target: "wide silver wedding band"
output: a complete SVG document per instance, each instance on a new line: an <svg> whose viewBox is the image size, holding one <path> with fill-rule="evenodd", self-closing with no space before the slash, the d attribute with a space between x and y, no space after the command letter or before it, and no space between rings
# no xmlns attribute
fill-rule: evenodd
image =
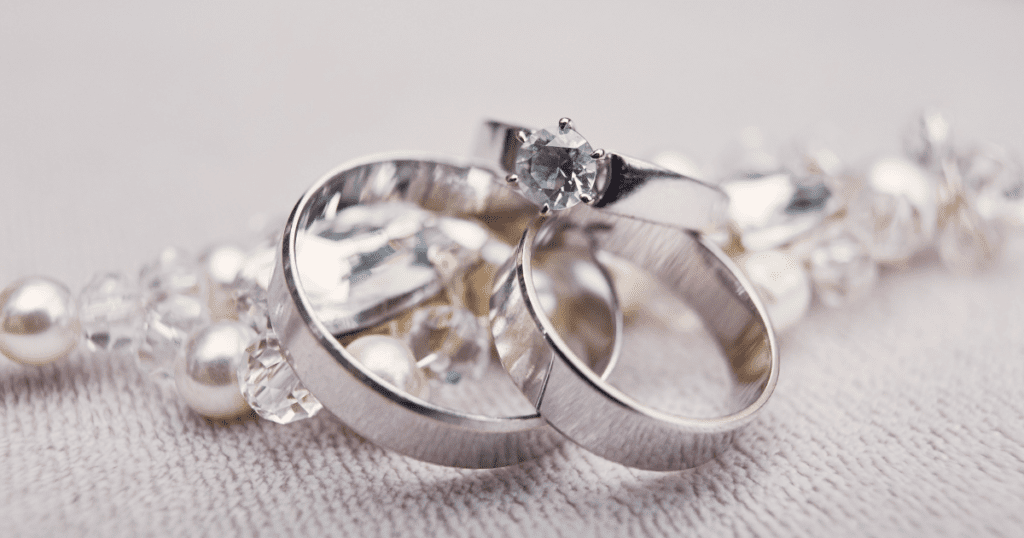
<svg viewBox="0 0 1024 538"><path fill-rule="evenodd" d="M738 429L752 420L767 402L777 382L779 359L774 333L764 309L741 272L718 247L698 233L718 229L726 218L728 198L720 188L643 161L600 150L589 153L591 146L577 134L569 118L562 118L557 128L540 130L494 121L484 122L472 155L509 174L508 181L525 185L535 202L548 194L539 218L524 232L515 255L498 277L491 301L491 329L503 365L540 414L569 439L596 454L630 466L654 470L677 470L701 465L729 446ZM731 401L724 417L694 418L667 413L642 403L611 385L585 365L540 303L534 264L538 247L567 225L584 230L590 236L596 257L617 257L661 284L696 312L724 355L731 375ZM565 204L565 191L583 191L585 198ZM619 364L629 364L628 351L623 351Z"/></svg>
<svg viewBox="0 0 1024 538"><path fill-rule="evenodd" d="M542 416L568 438L599 456L633 467L663 471L684 469L702 464L727 448L739 428L751 421L768 400L778 380L779 356L773 331L763 307L740 271L718 247L692 231L613 214L581 204L557 214L557 218L539 217L524 234L513 259L498 277L491 301L492 332L503 364ZM715 418L691 418L666 413L642 403L614 387L582 362L539 304L533 253L554 227L563 226L566 220L578 227L590 230L599 259L610 255L629 262L666 286L692 307L724 354L732 380L730 414ZM631 358L624 350L618 364L627 365Z"/></svg>
<svg viewBox="0 0 1024 538"><path fill-rule="evenodd" d="M511 192L491 170L436 158L415 155L370 157L344 164L313 185L298 202L287 221L268 295L271 322L288 360L305 387L329 410L353 430L376 445L428 462L464 468L492 468L519 463L547 452L563 439L539 415L491 416L456 411L415 397L387 383L356 360L337 339L336 333L359 329L412 305L420 298L400 297L387 304L387 313L377 309L338 319L321 317L305 292L298 270L297 244L305 230L323 216L348 206L398 200L418 203L421 207L450 214L481 214L493 210L498 213L521 209L526 202Z"/></svg>

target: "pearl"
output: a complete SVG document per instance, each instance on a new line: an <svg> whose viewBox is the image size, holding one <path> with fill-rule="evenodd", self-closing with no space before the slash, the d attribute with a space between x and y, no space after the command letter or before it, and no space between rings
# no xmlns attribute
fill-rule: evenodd
<svg viewBox="0 0 1024 538"><path fill-rule="evenodd" d="M42 365L64 357L75 347L80 337L80 326L71 292L64 284L46 277L28 277L15 282L0 292L0 353L19 363L34 365Z"/></svg>
<svg viewBox="0 0 1024 538"><path fill-rule="evenodd" d="M744 255L739 260L740 266L748 277L766 309L773 326L778 331L782 331L799 321L807 311L811 301L812 293L810 280L804 267L792 255L779 251L771 250Z"/></svg>
<svg viewBox="0 0 1024 538"><path fill-rule="evenodd" d="M238 385L237 372L240 364L248 359L248 347L256 340L256 332L246 325L235 321L222 321L213 324L198 332L189 342L184 353L178 355L175 361L175 381L179 395L194 410L200 414L211 418L224 419L240 415L248 410L248 406L243 398Z"/></svg>
<svg viewBox="0 0 1024 538"><path fill-rule="evenodd" d="M208 288L208 299L211 318L216 321L233 319L237 318L235 299L232 292L232 286L241 270L246 258L246 253L240 248L230 245L219 245L209 249L200 258L200 265L207 280Z"/></svg>
<svg viewBox="0 0 1024 538"><path fill-rule="evenodd" d="M428 385L425 374L418 366L410 348L402 341L392 337L381 335L367 335L355 339L346 347L347 351L369 370L390 384L416 397L426 397Z"/></svg>

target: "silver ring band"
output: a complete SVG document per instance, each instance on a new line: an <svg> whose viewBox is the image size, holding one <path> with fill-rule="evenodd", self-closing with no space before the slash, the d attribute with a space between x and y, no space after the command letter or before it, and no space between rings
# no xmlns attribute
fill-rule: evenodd
<svg viewBox="0 0 1024 538"><path fill-rule="evenodd" d="M615 153L598 150L596 183L597 196L592 205L617 214L699 231L710 231L721 228L727 223L728 196L717 186L671 171L645 161ZM524 144L522 133L533 133L531 128L495 121L485 121L481 127L472 156L506 173L515 173L517 157Z"/></svg>
<svg viewBox="0 0 1024 538"><path fill-rule="evenodd" d="M773 330L763 308L745 278L722 251L700 235L673 227L618 216L580 204L551 218L540 217L525 231L514 258L498 277L491 303L492 332L504 366L545 419L570 439L602 457L634 467L655 470L675 470L693 467L709 460L728 446L737 429L752 420L771 395L777 380L779 359ZM594 248L632 262L673 290L695 310L726 356L733 383L734 412L718 418L698 419L669 414L643 404L614 387L590 370L568 345L538 301L533 263L536 244L564 219L594 231ZM555 353L539 354L528 351L549 344ZM620 364L630 359L624 352Z"/></svg>
<svg viewBox="0 0 1024 538"><path fill-rule="evenodd" d="M306 388L329 410L353 430L375 444L418 459L443 465L470 468L498 467L518 463L548 451L563 439L539 415L491 416L459 412L410 395L384 381L356 360L339 342L335 335L339 327L347 330L362 327L408 306L415 301L404 301L388 311L352 316L349 324L321 319L303 288L297 255L298 240L320 218L346 206L390 200L404 200L448 214L503 214L525 208L533 215L536 209L514 195L490 170L431 158L381 156L346 163L317 182L299 200L287 222L269 292L270 320L289 362ZM516 388L508 386L514 396Z"/></svg>

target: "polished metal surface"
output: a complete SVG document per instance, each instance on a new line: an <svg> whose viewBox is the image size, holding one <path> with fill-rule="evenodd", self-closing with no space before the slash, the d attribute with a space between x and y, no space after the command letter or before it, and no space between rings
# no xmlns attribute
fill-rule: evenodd
<svg viewBox="0 0 1024 538"><path fill-rule="evenodd" d="M592 205L613 213L700 231L708 231L720 228L726 224L728 199L725 193L718 187L663 168L642 160L599 149L593 152L598 164L596 185L597 196ZM532 133L531 128L494 121L485 121L479 132L472 156L506 173L514 173L517 154L524 143L520 133Z"/></svg>
<svg viewBox="0 0 1024 538"><path fill-rule="evenodd" d="M472 217L496 229L512 228L516 237L537 209L511 192L503 179L486 169L420 156L403 157L383 156L358 160L339 167L311 187L295 207L288 220L269 291L270 319L289 362L304 385L325 407L363 437L380 446L422 460L443 465L472 468L496 467L518 463L546 452L563 439L538 415L500 416L466 413L437 405L399 389L371 371L346 350L321 317L305 291L297 247L305 235L341 210L354 205L388 201L405 201L447 215ZM609 360L598 361L596 369L607 368ZM411 305L402 302L396 312Z"/></svg>
<svg viewBox="0 0 1024 538"><path fill-rule="evenodd" d="M492 329L503 364L543 417L566 436L596 454L630 466L654 470L678 470L702 464L728 447L737 429L752 420L771 395L777 380L779 360L774 334L764 310L745 278L722 251L698 234L669 226L619 216L581 204L551 217L539 217L524 234L515 255L497 277L491 304ZM552 323L552 317L540 306L535 259L566 227L566 220L591 235L591 248L600 255L613 255L630 262L674 291L694 309L718 344L730 369L733 384L731 414L711 419L688 418L663 412L643 404L609 384L586 365L568 343L570 335ZM624 351L619 360L624 365L631 359Z"/></svg>

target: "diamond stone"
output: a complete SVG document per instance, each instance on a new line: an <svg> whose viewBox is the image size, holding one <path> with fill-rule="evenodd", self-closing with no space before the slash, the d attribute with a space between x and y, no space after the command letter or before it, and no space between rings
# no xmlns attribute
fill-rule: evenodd
<svg viewBox="0 0 1024 538"><path fill-rule="evenodd" d="M570 126L538 130L529 136L517 154L514 170L518 176L520 192L539 206L547 205L550 209L559 210L571 207L581 202L581 197L588 196L595 199L595 184L597 172L597 161L592 157L593 149L581 135Z"/></svg>
<svg viewBox="0 0 1024 538"><path fill-rule="evenodd" d="M277 340L272 333L251 347L248 360L241 363L238 372L239 387L243 396L249 405L263 418L281 424L286 424L312 417L322 409L322 404L303 386L292 368L286 360Z"/></svg>

